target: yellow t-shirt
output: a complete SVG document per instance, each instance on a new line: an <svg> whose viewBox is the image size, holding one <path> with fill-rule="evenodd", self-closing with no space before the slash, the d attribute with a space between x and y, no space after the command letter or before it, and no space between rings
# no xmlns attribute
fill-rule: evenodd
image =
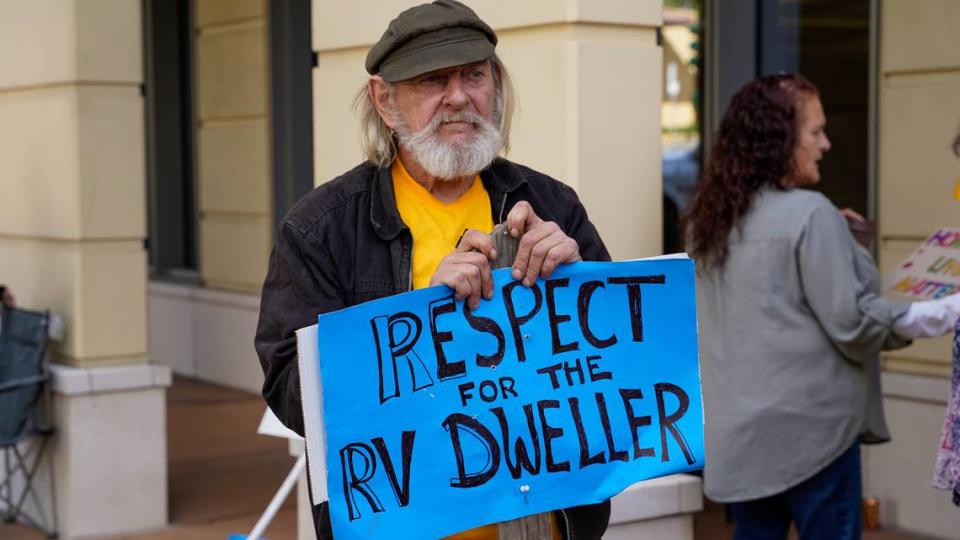
<svg viewBox="0 0 960 540"><path fill-rule="evenodd" d="M485 189L479 176L475 178L471 188L457 200L451 203L445 203L437 199L411 177L400 161L396 159L391 169L397 207L401 217L412 233L413 239L413 289L427 287L442 258L453 252L458 241L465 229L474 229L490 233L494 227L489 196ZM498 540L498 528L496 524L484 526L450 536L445 540ZM559 526L553 519L553 538L560 538Z"/></svg>
<svg viewBox="0 0 960 540"><path fill-rule="evenodd" d="M401 217L412 233L413 241L413 289L427 287L442 258L453 252L460 237L465 229L474 229L490 233L494 227L489 196L478 175L474 180L470 189L454 202L444 203L433 196L430 192L411 177L400 161L396 159L391 169L397 206Z"/></svg>

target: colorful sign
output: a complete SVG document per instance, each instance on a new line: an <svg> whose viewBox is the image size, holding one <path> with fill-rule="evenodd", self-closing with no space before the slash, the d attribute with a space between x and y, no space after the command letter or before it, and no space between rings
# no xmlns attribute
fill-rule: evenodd
<svg viewBox="0 0 960 540"><path fill-rule="evenodd" d="M559 268L552 277L528 288L511 278L508 270L494 271L495 295L473 312L445 286L419 290L320 315L317 336L319 352L328 493L334 534L338 540L389 538L438 538L482 525L566 507L604 501L639 480L698 469L703 467L703 420L698 361L693 261L676 259L609 263L579 263ZM317 435L307 421L308 439Z"/></svg>
<svg viewBox="0 0 960 540"><path fill-rule="evenodd" d="M912 300L927 300L941 298L960 291L960 229L943 228L935 232L902 263L885 278L885 291Z"/></svg>

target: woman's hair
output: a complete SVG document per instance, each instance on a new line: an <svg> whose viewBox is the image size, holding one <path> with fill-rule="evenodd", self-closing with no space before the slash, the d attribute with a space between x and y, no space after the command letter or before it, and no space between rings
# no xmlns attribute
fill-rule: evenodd
<svg viewBox="0 0 960 540"><path fill-rule="evenodd" d="M733 96L720 124L703 177L696 190L687 220L691 255L706 269L723 267L728 255L728 239L731 231L742 226L741 220L750 207L754 194L764 186L784 189L790 187L782 183L793 173L799 106L805 99L819 95L816 86L800 74L780 74L760 78L748 83Z"/></svg>
<svg viewBox="0 0 960 540"><path fill-rule="evenodd" d="M359 90L354 99L354 106L360 117L361 145L366 158L379 167L389 166L397 154L397 142L393 130L383 122L365 84ZM509 152L510 129L515 106L515 92L512 80L506 68L498 56L494 54L490 60L495 88L494 120L500 131L503 147L503 153ZM395 91L394 84L383 81L390 93Z"/></svg>

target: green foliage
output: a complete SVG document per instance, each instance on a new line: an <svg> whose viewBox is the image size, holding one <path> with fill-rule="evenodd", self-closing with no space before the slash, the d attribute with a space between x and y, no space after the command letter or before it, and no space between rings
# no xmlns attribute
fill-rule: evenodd
<svg viewBox="0 0 960 540"><path fill-rule="evenodd" d="M664 0L664 7L682 8L701 9L702 0Z"/></svg>

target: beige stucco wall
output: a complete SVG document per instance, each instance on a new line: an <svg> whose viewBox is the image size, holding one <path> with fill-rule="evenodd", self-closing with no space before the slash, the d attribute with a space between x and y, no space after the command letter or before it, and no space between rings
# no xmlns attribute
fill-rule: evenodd
<svg viewBox="0 0 960 540"><path fill-rule="evenodd" d="M953 0L880 0L880 22L878 165L877 184L880 268L887 271L904 259L937 227L960 226L960 202L952 197L960 173L960 161L949 148L960 126L960 54L955 30L960 20L960 3ZM950 494L931 487L937 448L949 386L951 337L916 341L912 347L884 354L883 396L892 443L863 447L864 495L878 498L883 525L937 538L954 538L960 527L960 519L950 501Z"/></svg>
<svg viewBox="0 0 960 540"><path fill-rule="evenodd" d="M142 81L140 3L121 0L92 0L81 3L63 0L0 3L0 83L0 163L4 164L0 186L0 281L10 284L23 306L51 309L64 315L68 328L66 341L55 348L57 359L77 367L146 362L146 259L142 241L145 235L143 103L139 86Z"/></svg>
<svg viewBox="0 0 960 540"><path fill-rule="evenodd" d="M164 399L169 373L147 365L146 300L144 117L142 83L141 2L126 0L11 0L0 2L0 185L0 281L11 285L20 306L52 310L66 320L66 340L53 343L54 359L64 365L51 366L55 435L47 450L52 456L55 490L50 494L45 483L35 483L45 507L50 508L49 498L55 498L60 538L89 537L163 526L167 519ZM48 460L40 464L40 479L51 476Z"/></svg>
<svg viewBox="0 0 960 540"><path fill-rule="evenodd" d="M513 76L519 95L519 114L515 116L509 158L550 174L576 189L615 259L660 254L661 234L660 104L662 51L656 44L656 29L662 22L662 1L533 0L507 4L493 0L473 0L469 5L499 32L498 52ZM390 20L404 9L420 2L396 0L359 0L348 3L331 0L313 0L313 39L320 66L314 71L315 182L323 183L361 162L357 122L349 104L368 76L362 67L368 47L378 39Z"/></svg>
<svg viewBox="0 0 960 540"><path fill-rule="evenodd" d="M264 0L195 0L195 91L197 122L197 170L199 261L201 278L206 286L241 291L258 291L265 275L272 237L268 103L268 86L266 4Z"/></svg>
<svg viewBox="0 0 960 540"><path fill-rule="evenodd" d="M938 227L960 226L960 202L953 198L954 187L960 176L960 160L950 151L950 145L960 126L960 47L955 30L960 19L960 3L953 0L884 0L881 5L879 97L878 212L881 269L889 269L905 258L925 238ZM921 340L911 347L885 356L886 367L891 370L931 374L949 374L950 337L935 340Z"/></svg>
<svg viewBox="0 0 960 540"><path fill-rule="evenodd" d="M884 404L887 422L892 436L892 442L878 445L863 445L863 487L865 496L878 498L881 522L885 528L899 529L922 535L926 538L954 539L960 529L960 515L951 500L951 493L936 489L931 486L938 443L943 425L946 399L950 391L950 381L941 378L891 373L883 376Z"/></svg>

